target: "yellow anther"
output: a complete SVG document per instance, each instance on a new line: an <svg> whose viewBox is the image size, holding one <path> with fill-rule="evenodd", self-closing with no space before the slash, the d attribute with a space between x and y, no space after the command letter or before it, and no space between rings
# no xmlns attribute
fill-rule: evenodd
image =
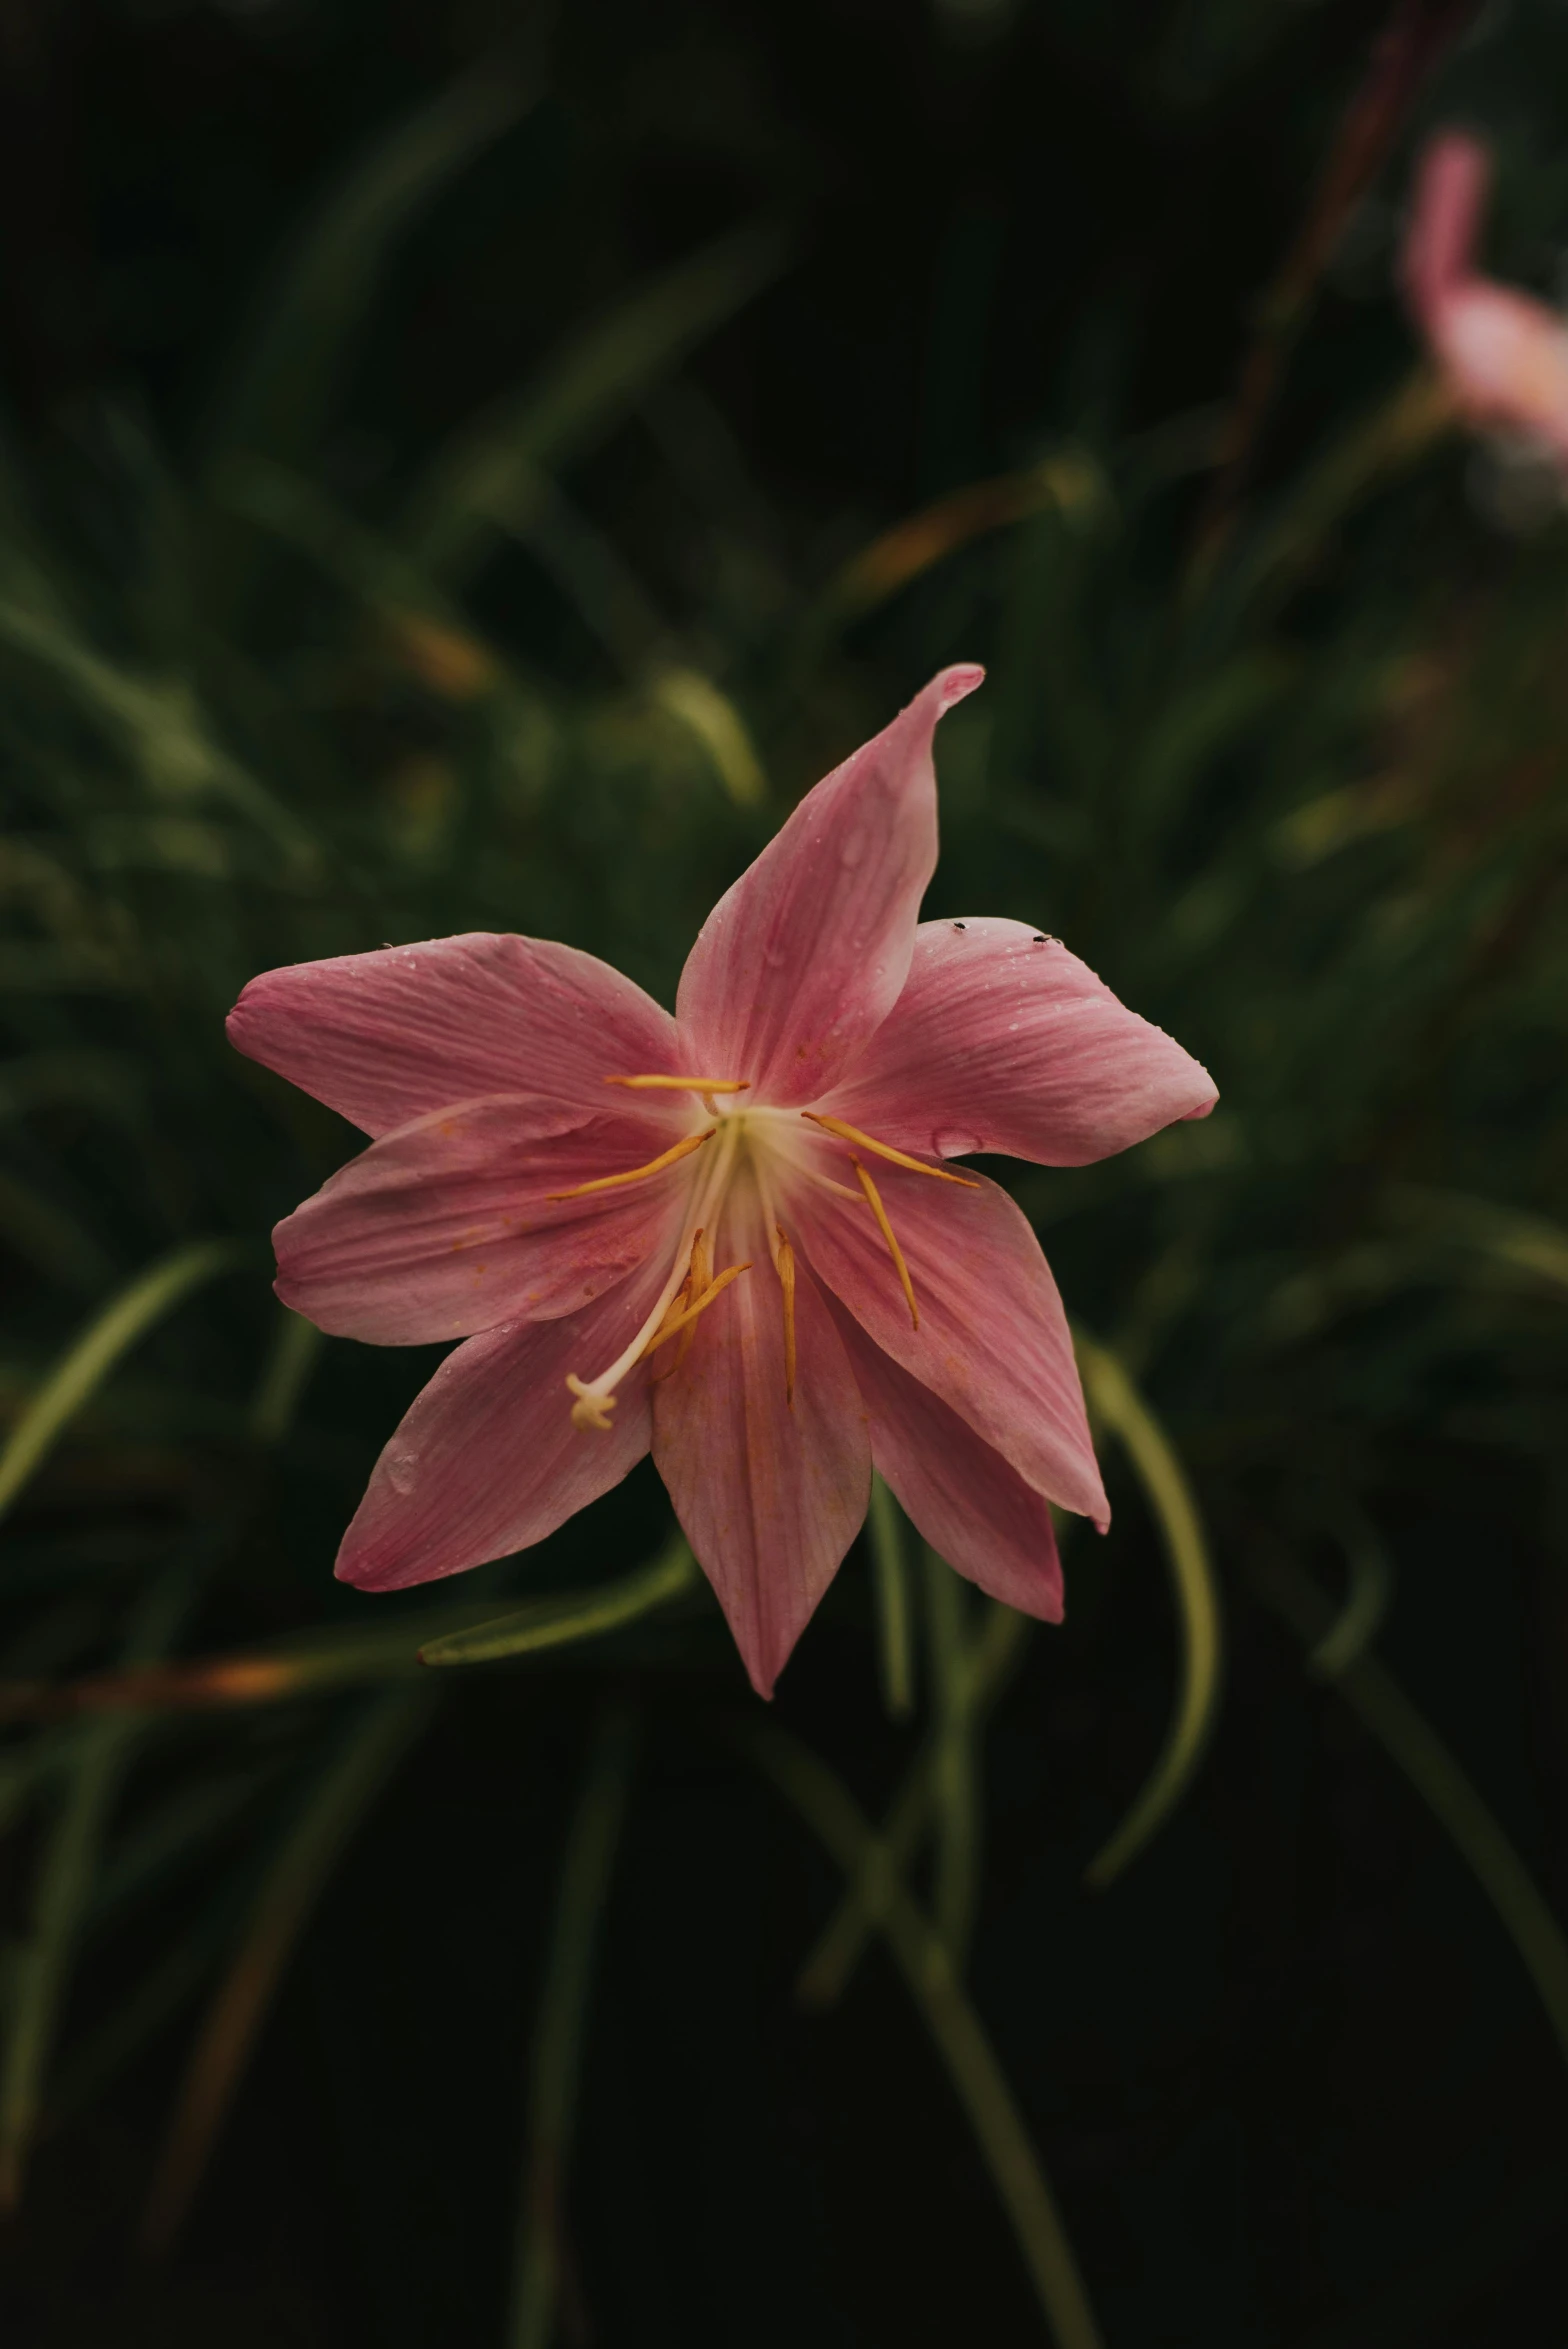
<svg viewBox="0 0 1568 2349"><path fill-rule="evenodd" d="M888 1161L906 1169L965 1187L983 1188L978 1180L957 1174L945 1168L931 1166L870 1136L841 1120L807 1110L800 1112L802 1116L840 1138L856 1143Z"/></svg>
<svg viewBox="0 0 1568 2349"><path fill-rule="evenodd" d="M681 1313L666 1321L643 1349L644 1358L663 1345L671 1338L690 1327L701 1313L742 1273L752 1268L749 1262L726 1267Z"/></svg>
<svg viewBox="0 0 1568 2349"><path fill-rule="evenodd" d="M581 1430L610 1432L612 1423L609 1414L614 1410L617 1399L614 1393L602 1393L586 1385L574 1374L568 1374L565 1384L578 1398L571 1407L572 1424Z"/></svg>
<svg viewBox="0 0 1568 2349"><path fill-rule="evenodd" d="M651 1075L607 1076L603 1082L631 1089L664 1089L731 1094L750 1089L751 1080L719 1080L706 1077Z"/></svg>
<svg viewBox="0 0 1568 2349"><path fill-rule="evenodd" d="M775 1260L782 1291L784 1331L786 1399L787 1407L792 1409L796 1370L795 1294L796 1278L794 1253L781 1227L775 1225L777 1245Z"/></svg>
<svg viewBox="0 0 1568 2349"><path fill-rule="evenodd" d="M909 1307L913 1329L919 1329L919 1314L911 1278L906 1263L878 1192L869 1174L860 1159L852 1154L851 1160L862 1189L876 1219L889 1250Z"/></svg>
<svg viewBox="0 0 1568 2349"><path fill-rule="evenodd" d="M711 1262L700 1226L693 1236L687 1276L672 1300L653 1342L657 1343L679 1318L683 1318L688 1305L701 1299L711 1284ZM655 1374L653 1383L661 1383L681 1368L695 1340L695 1318L684 1319L675 1356L664 1370Z"/></svg>
<svg viewBox="0 0 1568 2349"><path fill-rule="evenodd" d="M685 1157L705 1143L717 1129L711 1126L700 1133L686 1137L645 1165L628 1171L588 1181L565 1191L545 1195L549 1201L562 1201L643 1180L657 1174Z"/></svg>

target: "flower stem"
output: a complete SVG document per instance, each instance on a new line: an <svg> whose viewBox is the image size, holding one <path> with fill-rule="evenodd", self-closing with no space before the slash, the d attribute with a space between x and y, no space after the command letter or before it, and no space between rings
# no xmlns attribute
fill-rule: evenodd
<svg viewBox="0 0 1568 2349"><path fill-rule="evenodd" d="M768 1728L751 1728L745 1742L761 1768L813 1829L849 1877L873 1876L879 1887L880 1929L925 2021L972 2127L1016 2236L1043 2312L1059 2349L1103 2349L1103 2341L1055 2199L994 2051L955 1971L947 1945L902 1885L889 1847L875 1836L841 1781L812 1753L787 1735Z"/></svg>
<svg viewBox="0 0 1568 2349"><path fill-rule="evenodd" d="M594 1952L623 1820L634 1755L634 1723L626 1712L616 1709L602 1717L581 1796L568 1835L545 1978L534 2035L529 2102L528 2144L507 2349L548 2349L562 2283L562 2199L575 2122L577 2091Z"/></svg>
<svg viewBox="0 0 1568 2349"><path fill-rule="evenodd" d="M873 1471L869 1511L869 1523L877 1629L879 1675L884 1708L891 1719L906 1720L914 1709L913 1645L908 1571L897 1504L881 1477Z"/></svg>

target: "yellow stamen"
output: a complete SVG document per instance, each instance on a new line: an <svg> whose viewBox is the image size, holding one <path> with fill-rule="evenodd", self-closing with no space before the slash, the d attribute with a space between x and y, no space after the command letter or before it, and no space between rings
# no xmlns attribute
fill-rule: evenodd
<svg viewBox="0 0 1568 2349"><path fill-rule="evenodd" d="M695 1340L695 1319L684 1319L686 1306L701 1299L711 1284L711 1262L700 1226L693 1236L687 1277L671 1302L654 1343L673 1325L677 1318L683 1318L679 1344L674 1358L663 1371L654 1374L654 1383L661 1383L681 1368Z"/></svg>
<svg viewBox="0 0 1568 2349"><path fill-rule="evenodd" d="M934 1167L877 1140L841 1120L808 1111L801 1111L802 1116L837 1136L858 1144L892 1163L907 1169L966 1187L983 1188L979 1180L962 1176L944 1168Z"/></svg>
<svg viewBox="0 0 1568 2349"><path fill-rule="evenodd" d="M913 1329L919 1329L919 1314L911 1279L906 1263L878 1192L862 1162L852 1154L851 1160L862 1188L889 1249L910 1310Z"/></svg>
<svg viewBox="0 0 1568 2349"><path fill-rule="evenodd" d="M752 1268L749 1262L726 1267L682 1313L667 1321L653 1336L643 1351L645 1357L667 1342L670 1338L687 1329L738 1275Z"/></svg>
<svg viewBox="0 0 1568 2349"><path fill-rule="evenodd" d="M775 1260L782 1291L784 1322L785 1372L787 1408L792 1408L796 1369L795 1291L796 1278L794 1253L781 1227L775 1225L778 1244Z"/></svg>
<svg viewBox="0 0 1568 2349"><path fill-rule="evenodd" d="M610 1076L603 1079L606 1083L632 1089L667 1089L730 1094L750 1089L751 1080L721 1080L692 1076L655 1075Z"/></svg>
<svg viewBox="0 0 1568 2349"><path fill-rule="evenodd" d="M628 1171L592 1180L561 1192L545 1195L548 1201L562 1201L639 1181L650 1177L682 1159L705 1143L717 1129L712 1126L702 1132L685 1138L645 1165Z"/></svg>
<svg viewBox="0 0 1568 2349"><path fill-rule="evenodd" d="M578 1398L571 1407L571 1422L581 1430L611 1431L610 1415L618 1399L614 1393L600 1393L584 1384L575 1374L568 1374L565 1384Z"/></svg>

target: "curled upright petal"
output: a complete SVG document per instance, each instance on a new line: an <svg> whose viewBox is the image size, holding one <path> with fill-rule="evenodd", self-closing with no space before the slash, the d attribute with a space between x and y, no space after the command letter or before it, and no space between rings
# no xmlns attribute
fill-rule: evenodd
<svg viewBox="0 0 1568 2349"><path fill-rule="evenodd" d="M648 1450L651 1430L645 1365L622 1381L609 1432L577 1429L571 1421L567 1375L594 1375L629 1341L654 1298L656 1277L631 1281L574 1316L495 1329L469 1339L450 1354L413 1403L380 1456L363 1499L342 1541L335 1570L340 1579L370 1590L402 1588L453 1574L533 1545L621 1480Z"/></svg>
<svg viewBox="0 0 1568 2349"><path fill-rule="evenodd" d="M883 1352L841 1307L833 1312L869 1419L874 1464L921 1535L947 1563L994 1598L1028 1616L1059 1623L1063 1614L1063 1582L1050 1505L994 1448L933 1391Z"/></svg>
<svg viewBox="0 0 1568 2349"><path fill-rule="evenodd" d="M675 1022L634 983L597 958L567 946L506 934L478 933L274 969L249 982L228 1018L228 1036L236 1048L323 1101L374 1136L449 1104L503 1092L530 1092L589 1110L605 1107L604 1079L611 1075L677 1073ZM649 1100L649 1117L656 1122L672 1113Z"/></svg>
<svg viewBox="0 0 1568 2349"><path fill-rule="evenodd" d="M980 684L984 671L970 665L946 669L885 729L807 794L777 835L709 915L684 968L676 1004L685 1050L707 1073L749 1079L761 1098L781 1106L810 1101L832 1086L846 1063L893 1008L908 972L920 901L934 869L938 847L932 737L942 713Z"/></svg>
<svg viewBox="0 0 1568 2349"><path fill-rule="evenodd" d="M1061 944L1014 920L972 918L921 924L907 983L891 1013L820 1108L903 1149L946 1157L989 1151L1059 1166L1087 1164L1135 1144L1174 1121L1207 1115L1218 1095L1207 1072L1165 1032L1126 1008L1100 980Z"/></svg>
<svg viewBox="0 0 1568 2349"><path fill-rule="evenodd" d="M869 1498L871 1455L865 1415L839 1334L809 1275L798 1268L795 1289L796 1372L793 1406L787 1400L782 1292L760 1227L747 1243L753 1265L701 1319L688 1361L654 1386L654 1459L691 1546L720 1601L755 1689L770 1697L775 1680L863 1522Z"/></svg>
<svg viewBox="0 0 1568 2349"><path fill-rule="evenodd" d="M791 1189L787 1208L814 1273L885 1353L943 1400L1038 1492L1105 1527L1109 1518L1065 1315L1038 1241L1018 1207L998 1186L981 1179L975 1188L959 1188L878 1164L877 1176L885 1208L907 1263L920 1315L915 1329L894 1268L871 1213L803 1184Z"/></svg>
<svg viewBox="0 0 1568 2349"><path fill-rule="evenodd" d="M578 1311L661 1249L667 1263L692 1178L693 1154L638 1182L565 1198L557 1195L663 1156L665 1137L634 1112L590 1115L510 1094L441 1109L373 1143L275 1229L279 1293L285 1303L329 1333L379 1344L418 1344L465 1336L508 1322L547 1319Z"/></svg>

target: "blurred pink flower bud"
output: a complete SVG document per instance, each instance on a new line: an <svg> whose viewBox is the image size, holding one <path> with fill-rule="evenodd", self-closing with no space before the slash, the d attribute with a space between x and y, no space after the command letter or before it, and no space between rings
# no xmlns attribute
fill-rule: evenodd
<svg viewBox="0 0 1568 2349"><path fill-rule="evenodd" d="M1521 435L1568 467L1568 324L1542 301L1492 282L1477 272L1474 257L1478 226L1490 171L1490 158L1481 143L1459 132L1444 132L1431 141L1422 157L1402 259L1403 288L1453 400L1469 422Z"/></svg>

